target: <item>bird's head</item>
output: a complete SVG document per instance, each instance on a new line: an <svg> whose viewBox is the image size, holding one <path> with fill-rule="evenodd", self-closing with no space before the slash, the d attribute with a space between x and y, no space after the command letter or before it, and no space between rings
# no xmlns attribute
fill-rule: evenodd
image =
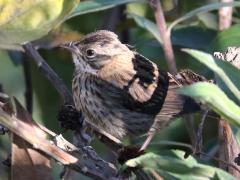
<svg viewBox="0 0 240 180"><path fill-rule="evenodd" d="M119 56L128 55L128 54L132 54L132 51L125 45L120 42L117 35L115 33L108 31L104 30L100 30L89 34L85 36L81 39L77 41L71 41L60 46L71 51L72 53L73 59L76 69L77 70L81 72L86 72L90 73L95 74L105 66L107 65L116 59L121 59L117 57Z"/></svg>

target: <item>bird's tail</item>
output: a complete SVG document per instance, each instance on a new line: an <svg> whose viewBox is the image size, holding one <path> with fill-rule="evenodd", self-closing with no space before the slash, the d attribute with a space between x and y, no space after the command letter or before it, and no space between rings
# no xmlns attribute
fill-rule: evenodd
<svg viewBox="0 0 240 180"><path fill-rule="evenodd" d="M196 103L192 98L179 94L177 91L181 86L193 84L193 83L203 81L208 81L205 78L195 73L190 70L184 70L175 75L173 75L169 74L169 86L167 94L164 103L160 112L157 116L153 125L151 129L153 130L160 129L164 127L168 124L169 124L170 120L177 116L187 114L194 113L201 110L200 105L200 104Z"/></svg>
<svg viewBox="0 0 240 180"><path fill-rule="evenodd" d="M168 74L169 78L169 85L166 97L164 101L164 103L161 110L157 115L152 126L148 132L148 136L144 142L140 149L140 151L144 150L148 145L153 137L156 131L166 126L170 123L170 120L177 116L192 113L199 111L200 111L200 104L196 103L194 100L189 97L180 94L176 91L182 86L185 85L189 85L195 83L195 82L208 81L208 80L201 76L195 73L190 70L184 70L175 75Z"/></svg>

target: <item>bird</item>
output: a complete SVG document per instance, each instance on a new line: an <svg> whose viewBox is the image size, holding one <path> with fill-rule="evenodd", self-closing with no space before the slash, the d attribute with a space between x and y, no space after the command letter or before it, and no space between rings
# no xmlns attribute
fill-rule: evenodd
<svg viewBox="0 0 240 180"><path fill-rule="evenodd" d="M159 67L158 65L131 48L126 44L121 43L117 35L113 32L105 30L99 30L88 34L78 40L62 43L60 47L68 49L71 53L75 68L72 83L72 90L74 102L77 111L82 112L87 122L119 139L126 137L135 137L164 128L175 117L188 113L193 113L200 110L199 104L192 99L178 93L179 87L201 81L206 81L206 79L190 70L184 70L175 75L173 75Z"/></svg>

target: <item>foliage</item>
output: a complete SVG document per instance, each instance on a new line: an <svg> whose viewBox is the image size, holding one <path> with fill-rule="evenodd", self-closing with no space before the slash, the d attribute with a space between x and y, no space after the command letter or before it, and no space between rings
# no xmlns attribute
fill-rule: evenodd
<svg viewBox="0 0 240 180"><path fill-rule="evenodd" d="M206 105L210 108L214 110L221 115L230 121L238 125L240 125L240 107L236 105L233 101L228 98L224 92L220 90L217 86L209 83L202 82L200 83L196 83L192 85L183 87L179 90L182 94L193 97L195 99Z"/></svg>
<svg viewBox="0 0 240 180"><path fill-rule="evenodd" d="M0 4L1 8L0 21L0 34L1 32L0 41L1 44L12 44L21 43L37 39L48 33L50 30L60 23L61 23L65 16L68 15L77 4L79 0L62 0L58 1L54 0L36 1L31 1L25 0L20 4L16 1L8 2L4 1Z"/></svg>
<svg viewBox="0 0 240 180"><path fill-rule="evenodd" d="M163 178L170 179L225 179L232 180L236 179L222 170L214 167L202 164L196 161L193 157L189 156L189 157L185 159L183 158L184 154L184 152L180 151L173 151L173 154L177 156L175 157L167 155L159 155L152 153L148 153L139 157L130 160L125 163L125 168L128 167L134 168L142 166L150 175L154 170L156 172L154 173L159 173Z"/></svg>

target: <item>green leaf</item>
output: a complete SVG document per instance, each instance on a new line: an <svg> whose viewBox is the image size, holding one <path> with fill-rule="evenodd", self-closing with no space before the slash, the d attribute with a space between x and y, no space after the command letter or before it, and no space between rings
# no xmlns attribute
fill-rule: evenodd
<svg viewBox="0 0 240 180"><path fill-rule="evenodd" d="M232 2L228 3L220 2L219 3L215 3L209 4L193 10L189 12L183 16L173 22L172 23L169 27L169 31L171 31L173 27L180 23L181 22L182 22L195 16L198 14L214 10L216 10L223 7L230 6L234 7L238 7L240 6L240 2Z"/></svg>
<svg viewBox="0 0 240 180"><path fill-rule="evenodd" d="M214 110L216 112L231 122L240 125L240 107L236 105L233 101L229 99L223 91L215 85L210 83L204 82L200 82L189 86L185 86L180 89L179 90L180 93L193 98L208 106Z"/></svg>
<svg viewBox="0 0 240 180"><path fill-rule="evenodd" d="M208 47L207 49L210 49L212 52L217 51L224 51L230 46L240 46L240 40L239 42L240 36L240 24L236 24L227 29L218 33L216 37L211 43Z"/></svg>
<svg viewBox="0 0 240 180"><path fill-rule="evenodd" d="M135 22L141 27L147 30L162 44L162 40L160 36L160 34L158 28L155 23L154 23L146 18L145 17L136 15L137 14L128 13L128 15L127 13L128 17L134 19Z"/></svg>
<svg viewBox="0 0 240 180"><path fill-rule="evenodd" d="M192 26L186 25L188 26L179 27L173 30L171 36L172 44L174 45L181 46L187 48L197 48L195 49L202 48L206 48L214 39L217 33L213 30L199 27L200 26Z"/></svg>
<svg viewBox="0 0 240 180"><path fill-rule="evenodd" d="M204 25L204 27L211 29L213 29L217 31L219 29L218 24L218 14L210 13L211 12L207 12L198 14L197 13L197 17L200 22Z"/></svg>
<svg viewBox="0 0 240 180"><path fill-rule="evenodd" d="M236 179L229 174L220 169L206 165L201 164L197 162L194 158L190 157L186 159L180 158L175 158L170 156L164 155L159 155L152 153L147 153L141 156L130 160L126 162L124 168L129 167L136 167L140 166L143 167L146 172L152 172L153 170L158 173L164 178L169 179L185 179L183 180L190 179L212 179L220 173L220 174L225 176L228 180L232 180ZM179 156L183 157L184 153L185 152L179 151L173 151Z"/></svg>
<svg viewBox="0 0 240 180"><path fill-rule="evenodd" d="M195 58L201 63L203 64L209 68L225 83L228 88L239 102L240 100L240 90L239 92L240 86L240 75L239 77L240 72L237 68L233 66L229 63L221 60L214 59L211 55L197 50L189 49L182 50L186 52Z"/></svg>
<svg viewBox="0 0 240 180"><path fill-rule="evenodd" d="M1 11L0 16L0 41L1 47L5 47L3 45L22 43L34 40L39 38L47 34L50 30L63 21L64 17L68 15L77 4L78 4L79 0L30 0L32 1L27 0L23 0L20 4L18 1L6 1L0 2Z"/></svg>
<svg viewBox="0 0 240 180"><path fill-rule="evenodd" d="M216 35L215 31L207 29L202 29L196 26L185 26L187 27L183 27L175 29L172 33L171 38L173 45L184 46L182 47L200 48L204 48L209 45ZM147 30L148 31L162 44L162 40L157 26L155 23L144 17L131 13L127 13L128 17L128 18L132 18L137 24L138 26ZM201 38L204 36L206 38Z"/></svg>
<svg viewBox="0 0 240 180"><path fill-rule="evenodd" d="M76 16L88 13L100 11L108 9L115 7L119 5L136 2L142 3L147 2L144 0L90 0L82 2L75 8L75 10L66 18L68 19L73 17Z"/></svg>

